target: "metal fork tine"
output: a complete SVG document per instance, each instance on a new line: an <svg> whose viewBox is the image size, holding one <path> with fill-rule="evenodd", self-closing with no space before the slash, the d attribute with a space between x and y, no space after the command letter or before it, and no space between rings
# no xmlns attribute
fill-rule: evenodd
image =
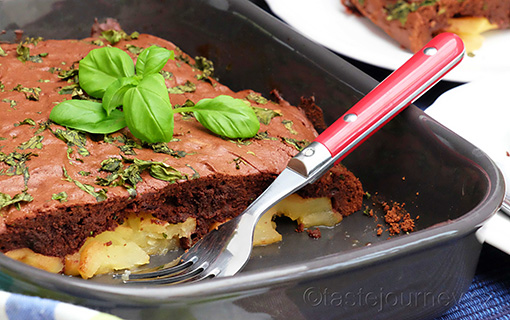
<svg viewBox="0 0 510 320"><path fill-rule="evenodd" d="M130 277L130 279L124 282L130 283L137 284L149 284L154 285L173 284L181 282L187 282L196 280L200 280L194 278L200 278L199 275L210 265L206 262L199 266L185 273L173 274L169 276L146 278L147 277L135 279Z"/></svg>
<svg viewBox="0 0 510 320"><path fill-rule="evenodd" d="M133 273L129 275L129 279L144 279L160 277L168 276L174 274L179 273L183 271L192 266L197 261L196 256L195 259L189 259L188 261L182 262L172 267L166 269L165 265L161 266L159 270L154 271L150 272L138 273Z"/></svg>

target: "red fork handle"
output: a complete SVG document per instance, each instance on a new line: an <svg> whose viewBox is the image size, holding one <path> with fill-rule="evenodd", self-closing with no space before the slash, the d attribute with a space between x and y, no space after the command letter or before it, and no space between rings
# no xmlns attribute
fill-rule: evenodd
<svg viewBox="0 0 510 320"><path fill-rule="evenodd" d="M335 122L330 126L314 140L327 148L335 162L342 160L345 156L415 100L437 82L463 59L464 51L464 44L457 35L450 33L442 33L434 38L421 50L415 54L404 64L390 75Z"/></svg>

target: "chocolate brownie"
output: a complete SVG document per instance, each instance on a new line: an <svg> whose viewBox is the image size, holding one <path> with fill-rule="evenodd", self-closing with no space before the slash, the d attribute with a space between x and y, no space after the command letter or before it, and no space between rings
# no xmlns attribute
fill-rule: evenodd
<svg viewBox="0 0 510 320"><path fill-rule="evenodd" d="M477 17L487 18L490 23L501 29L507 29L510 25L510 2L505 0L430 0L340 0L349 10L362 15L369 19L404 47L414 52L419 50L436 35L447 30L450 25L450 18Z"/></svg>
<svg viewBox="0 0 510 320"><path fill-rule="evenodd" d="M173 224L183 222L190 217L196 218L197 228L189 241L182 241L189 244L206 234L211 227L238 215L264 190L285 167L288 161L301 148L316 137L317 132L306 114L319 116L314 99L306 98L298 108L281 99L273 102L250 90L234 92L214 79L210 71L203 68L203 58L192 59L168 41L146 34L126 38L113 45L136 59L140 49L155 45L175 51L175 59L168 62L162 70L173 108L206 98L227 95L243 100L258 111L261 123L258 135L248 139L230 139L216 135L206 129L189 113L176 113L173 140L167 143L146 143L134 137L127 128L111 134L90 134L64 127L49 121L50 110L62 100L90 98L80 88L77 77L79 63L92 49L110 45L105 39L59 40L28 39L20 44L2 44L3 53L0 57L0 195L0 250L4 252L25 247L47 256L64 257L77 252L89 236L114 229L130 215L142 213ZM360 181L340 163L317 182L300 191L302 197L330 197L335 210L346 217L361 208L363 192ZM148 168L171 170L171 179L159 179ZM131 181L128 188L122 179ZM150 165L142 168L140 161Z"/></svg>

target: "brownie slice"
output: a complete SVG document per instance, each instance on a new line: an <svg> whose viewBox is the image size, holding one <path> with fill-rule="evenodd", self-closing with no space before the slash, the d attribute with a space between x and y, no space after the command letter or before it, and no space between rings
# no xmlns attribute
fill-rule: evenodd
<svg viewBox="0 0 510 320"><path fill-rule="evenodd" d="M366 17L383 30L405 48L409 49L414 52L418 51L436 35L447 30L450 24L448 19L464 17L480 17L487 18L490 23L495 25L500 29L507 29L510 25L510 2L505 0L430 0L341 0L344 5L351 11Z"/></svg>
<svg viewBox="0 0 510 320"><path fill-rule="evenodd" d="M203 70L203 58L192 59L168 41L142 33L135 39L122 40L115 45L136 59L140 49L155 45L174 50L176 59L169 61L162 71L173 108L205 98L227 95L244 100L257 110L261 120L260 132L254 138L235 140L217 136L203 127L189 114L176 114L173 140L168 143L149 144L137 139L126 129L107 135L92 135L65 128L49 121L49 113L56 104L66 99L87 99L77 82L77 70L79 63L91 50L108 44L104 39L90 38L79 40L52 40L30 39L20 44L1 44L5 54L0 57L0 191L0 251L5 252L20 248L27 248L47 256L65 257L78 251L88 237L114 229L132 214L144 213L170 223L180 223L191 217L196 218L197 228L187 245L204 235L212 226L238 215L264 190L285 167L289 159L318 135L307 114L320 117L314 99L304 99L299 109L280 98L273 102L250 90L235 92L215 80L209 70ZM319 181L299 192L302 197L330 197L335 210L346 216L361 208L363 192L360 181L340 163ZM137 166L137 161L150 163L149 167L170 166L174 178L169 181L162 180ZM137 181L126 187L122 180ZM321 119L313 119L319 125Z"/></svg>

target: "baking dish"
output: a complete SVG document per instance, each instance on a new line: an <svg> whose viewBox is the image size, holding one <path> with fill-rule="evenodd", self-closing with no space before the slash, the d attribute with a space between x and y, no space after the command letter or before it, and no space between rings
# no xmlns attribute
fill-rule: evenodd
<svg viewBox="0 0 510 320"><path fill-rule="evenodd" d="M383 199L406 203L406 208L417 220L415 232L400 236L376 235L377 220L359 212L347 218L339 225L331 229L323 228L321 239L314 240L293 231L295 226L284 221L279 228L285 235L282 243L255 249L245 270L235 277L168 287L135 287L112 283L105 277L90 281L50 274L0 256L0 285L4 290L44 296L83 305L118 315L126 319L202 318L207 319L241 318L310 319L373 319L377 318L420 319L439 315L453 305L467 289L472 279L482 245L474 234L499 208L504 194L503 176L488 156L430 118L412 105L343 161L361 180L366 191ZM202 55L214 61L216 77L235 90L250 88L266 94L276 88L285 99L296 105L301 96L314 96L330 124L378 83L337 56L308 40L248 2L239 0L107 1L30 1L2 2L0 9L0 30L7 30L0 40L13 42L15 29L24 29L24 35L58 39L87 37L94 18L116 17L125 30L149 33L170 40L192 55ZM366 206L372 206L372 199L366 199Z"/></svg>

